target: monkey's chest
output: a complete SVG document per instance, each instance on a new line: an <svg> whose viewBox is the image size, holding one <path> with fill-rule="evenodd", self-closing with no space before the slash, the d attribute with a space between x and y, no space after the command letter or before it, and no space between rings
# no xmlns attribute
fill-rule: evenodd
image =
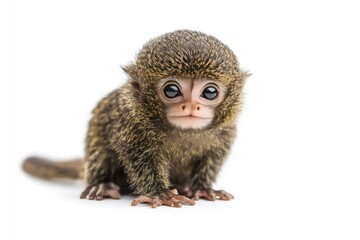
<svg viewBox="0 0 360 240"><path fill-rule="evenodd" d="M198 135L190 135L178 135L170 140L171 143L169 148L166 149L166 156L170 163L170 178L172 183L178 185L185 184L191 180L194 174L196 174L196 169L200 162L203 161L206 156L206 154L211 148L212 143L206 136Z"/></svg>

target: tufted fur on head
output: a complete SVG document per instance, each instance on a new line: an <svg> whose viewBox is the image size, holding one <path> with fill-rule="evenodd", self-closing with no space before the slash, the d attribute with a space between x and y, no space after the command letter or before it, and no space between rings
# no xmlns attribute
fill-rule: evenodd
<svg viewBox="0 0 360 240"><path fill-rule="evenodd" d="M129 75L131 83L134 89L134 94L142 100L143 106L153 114L159 115L164 114L163 107L157 98L155 86L158 81L164 78L171 77L189 79L205 79L218 80L225 84L228 90L225 98L223 102L216 111L216 115L213 124L218 125L234 122L241 107L242 101L242 89L246 78L248 74L240 69L239 64L236 57L229 47L224 44L214 37L200 32L187 30L179 30L173 32L167 33L151 40L145 44L138 54L134 63L128 65L123 67L124 71ZM154 119L159 119L158 116Z"/></svg>

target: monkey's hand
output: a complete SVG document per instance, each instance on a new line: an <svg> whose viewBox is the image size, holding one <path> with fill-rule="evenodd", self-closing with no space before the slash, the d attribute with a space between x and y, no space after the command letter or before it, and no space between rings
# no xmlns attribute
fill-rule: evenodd
<svg viewBox="0 0 360 240"><path fill-rule="evenodd" d="M155 208L162 205L174 207L178 207L178 208L182 206L182 204L190 205L194 205L195 201L188 198L184 196L178 194L176 189L172 189L174 190L167 190L160 194L150 197L145 196L141 196L135 199L130 205L135 206L139 203L150 203L152 208Z"/></svg>
<svg viewBox="0 0 360 240"><path fill-rule="evenodd" d="M188 185L181 187L178 189L179 193L195 200L199 200L201 198L211 201L215 201L216 199L223 200L230 200L234 198L233 195L232 195L227 192L223 190L204 189L202 190L194 190Z"/></svg>
<svg viewBox="0 0 360 240"><path fill-rule="evenodd" d="M223 190L204 189L202 190L195 190L193 193L192 199L197 200L198 200L201 198L211 201L220 200L230 200L234 198L231 194Z"/></svg>
<svg viewBox="0 0 360 240"><path fill-rule="evenodd" d="M107 197L114 199L120 199L121 195L120 194L120 187L115 184L111 182L109 183L104 183L91 185L87 186L80 196L81 200L86 198L90 200L101 200Z"/></svg>

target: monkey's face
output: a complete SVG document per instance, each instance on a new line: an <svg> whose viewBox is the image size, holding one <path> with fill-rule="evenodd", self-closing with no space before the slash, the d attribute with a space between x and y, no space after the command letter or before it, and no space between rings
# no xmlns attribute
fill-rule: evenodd
<svg viewBox="0 0 360 240"><path fill-rule="evenodd" d="M159 97L165 106L167 119L171 125L184 129L202 129L209 125L212 121L215 115L215 109L224 99L226 91L225 85L218 81L210 80L199 80L181 79L167 78L161 80L157 85L157 92Z"/></svg>

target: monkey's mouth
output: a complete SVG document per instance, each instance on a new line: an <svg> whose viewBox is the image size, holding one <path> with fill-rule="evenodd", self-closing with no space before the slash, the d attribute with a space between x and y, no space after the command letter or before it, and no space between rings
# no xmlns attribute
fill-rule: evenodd
<svg viewBox="0 0 360 240"><path fill-rule="evenodd" d="M212 119L213 118L209 118L198 116L190 115L187 115L183 116L168 116L168 119L170 123L178 127L185 129L191 128L196 129L202 128L206 126L211 123Z"/></svg>
<svg viewBox="0 0 360 240"><path fill-rule="evenodd" d="M213 118L208 117L198 116L190 114L191 115L179 116L168 116L169 120L171 119L174 120L172 119L185 120L193 120L198 121L205 120L203 121L207 120L211 120Z"/></svg>
<svg viewBox="0 0 360 240"><path fill-rule="evenodd" d="M175 119L173 118L182 119L205 119L203 120L208 119L212 119L208 117L197 116L193 115L185 115L183 116L169 116L170 119Z"/></svg>

